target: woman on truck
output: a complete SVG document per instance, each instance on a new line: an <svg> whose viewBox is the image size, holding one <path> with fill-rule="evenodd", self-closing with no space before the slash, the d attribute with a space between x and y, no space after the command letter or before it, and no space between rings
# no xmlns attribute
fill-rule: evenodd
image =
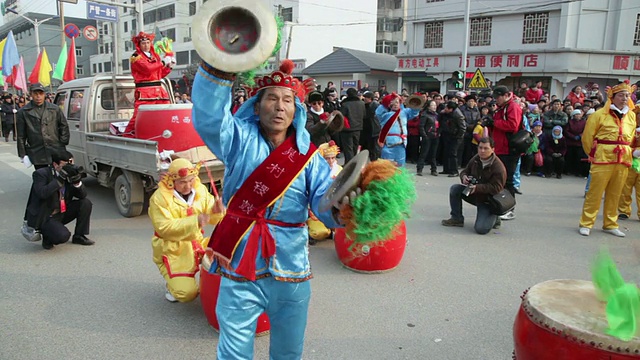
<svg viewBox="0 0 640 360"><path fill-rule="evenodd" d="M170 104L170 99L169 94L162 85L160 80L168 75L171 71L176 61L172 54L161 59L159 54L155 52L153 45L154 34L140 32L138 35L133 37L132 40L136 47L136 51L132 55L130 59L131 71L136 86L135 97L135 102L133 115L122 136L131 137L135 137L135 123L139 106L143 104L147 105L152 104Z"/></svg>

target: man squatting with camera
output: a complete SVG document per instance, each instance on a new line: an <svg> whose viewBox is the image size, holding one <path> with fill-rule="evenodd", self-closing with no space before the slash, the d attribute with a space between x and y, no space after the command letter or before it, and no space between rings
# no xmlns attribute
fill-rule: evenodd
<svg viewBox="0 0 640 360"><path fill-rule="evenodd" d="M479 139L477 153L469 162L466 167L460 174L462 184L455 184L451 186L449 196L451 211L451 218L442 220L442 226L464 227L464 217L462 211L462 199L477 207L477 213L474 228L478 234L486 234L493 228L499 228L501 221L498 215L493 214L487 202L488 197L499 193L504 188L507 177L507 172L502 162L494 152L494 139L486 137Z"/></svg>
<svg viewBox="0 0 640 360"><path fill-rule="evenodd" d="M81 167L72 164L72 154L65 150L50 151L52 162L48 167L40 168L32 173L33 183L31 188L30 199L27 209L27 221L28 225L42 232L42 247L48 250L57 245L68 241L72 235L65 225L76 219L75 230L71 243L82 245L93 245L95 242L85 237L89 233L90 219L92 208L92 202L86 198L87 192L81 180L85 175Z"/></svg>

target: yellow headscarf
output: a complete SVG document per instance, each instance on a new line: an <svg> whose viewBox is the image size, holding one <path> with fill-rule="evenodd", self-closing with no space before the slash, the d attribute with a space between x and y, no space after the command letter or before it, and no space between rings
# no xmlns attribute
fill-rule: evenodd
<svg viewBox="0 0 640 360"><path fill-rule="evenodd" d="M164 184L168 189L173 189L174 185L174 181L189 176L194 175L198 177L201 165L199 164L192 164L189 160L181 158L177 159L173 160L171 164L168 169L167 173L162 176L161 183Z"/></svg>
<svg viewBox="0 0 640 360"><path fill-rule="evenodd" d="M612 99L615 94L622 91L627 91L631 94L635 93L636 89L636 85L630 85L629 80L625 80L621 83L612 87L607 87L606 90L607 96L607 100L604 106L605 109L610 109L612 103ZM635 109L635 105L630 95L627 105L630 111Z"/></svg>

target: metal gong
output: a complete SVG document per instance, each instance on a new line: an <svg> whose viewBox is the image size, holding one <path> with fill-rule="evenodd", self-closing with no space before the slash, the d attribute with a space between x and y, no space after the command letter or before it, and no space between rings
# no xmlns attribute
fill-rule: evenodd
<svg viewBox="0 0 640 360"><path fill-rule="evenodd" d="M362 172L364 168L369 162L369 150L362 150L344 166L343 170L339 173L330 187L321 200L319 207L321 212L327 211L332 207L338 207L341 200L351 192L356 189L359 184Z"/></svg>
<svg viewBox="0 0 640 360"><path fill-rule="evenodd" d="M262 1L246 0L210 0L204 3L194 18L193 29L193 43L196 50L202 59L213 67L226 72L236 73L254 69L263 63L271 56L276 44L278 31L274 16L264 5Z"/></svg>

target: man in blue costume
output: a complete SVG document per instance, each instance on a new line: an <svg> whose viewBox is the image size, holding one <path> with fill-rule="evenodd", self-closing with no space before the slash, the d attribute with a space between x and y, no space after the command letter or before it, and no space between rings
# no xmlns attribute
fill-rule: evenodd
<svg viewBox="0 0 640 360"><path fill-rule="evenodd" d="M309 134L305 129L306 111L301 102L308 91L314 87L312 81L301 82L291 76L293 62L285 60L278 71L256 80L256 87L247 90L249 98L233 116L229 110L233 98L232 86L235 75L218 70L202 62L194 81L192 93L194 125L201 137L216 156L225 163L223 201L227 206L227 214L216 228L209 244L213 251L215 260L210 270L222 275L216 312L220 325L220 334L217 352L218 359L252 359L257 317L266 311L271 321L270 359L301 359L310 293L309 280L312 276L308 256L308 230L305 224L308 217L308 207L329 228L341 227L336 219L338 209L320 209L319 203L331 184L330 168L310 140Z"/></svg>
<svg viewBox="0 0 640 360"><path fill-rule="evenodd" d="M383 98L375 113L380 122L382 128L378 138L378 143L381 148L381 158L393 161L400 167L404 166L406 161L407 131L407 120L416 117L419 113L419 109L405 108L401 103L401 97L394 93L392 93Z"/></svg>

